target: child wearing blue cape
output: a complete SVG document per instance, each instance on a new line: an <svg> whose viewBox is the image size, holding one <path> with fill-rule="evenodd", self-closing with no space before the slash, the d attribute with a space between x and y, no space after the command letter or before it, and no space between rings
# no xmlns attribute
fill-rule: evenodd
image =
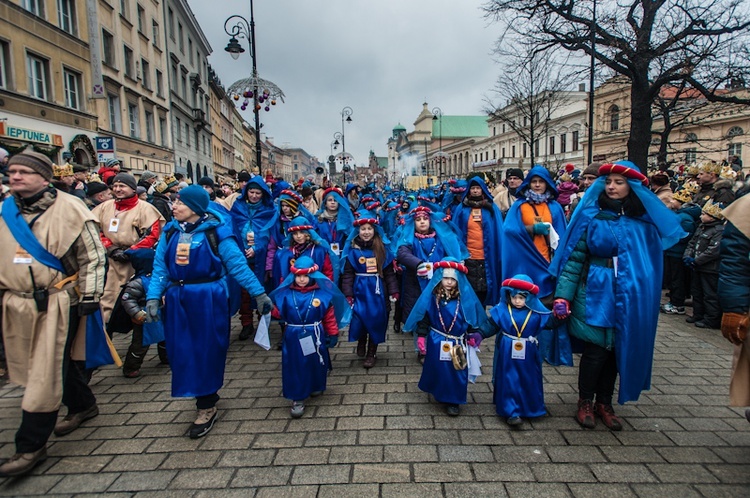
<svg viewBox="0 0 750 498"><path fill-rule="evenodd" d="M339 327L347 326L351 315L351 310L344 296L333 283L320 270L319 266L308 256L302 256L291 265L289 274L281 284L270 296L276 306L280 317L287 323L282 345L282 378L283 396L293 401L290 413L292 418L300 418L305 412L304 402L308 397L320 395L326 388L327 373L332 368L328 349L334 347L338 341Z"/></svg>
<svg viewBox="0 0 750 498"><path fill-rule="evenodd" d="M447 415L458 416L460 412L459 405L466 403L470 370L479 359L468 348L467 340L474 335L481 337L481 331L489 336L490 330L484 308L466 278L468 271L464 265L449 257L434 263L435 273L415 304L404 326L404 331L418 333L417 345L425 360L418 388L434 396L435 400L445 404Z"/></svg>
<svg viewBox="0 0 750 498"><path fill-rule="evenodd" d="M543 416L547 413L544 402L542 367L542 359L537 338L551 315L551 311L542 305L537 296L539 289L528 276L521 274L502 282L500 302L490 310L490 322L494 330L492 335L501 334L495 345L493 380L494 392L493 398L498 416L506 417L508 425L515 428L523 423L522 418L534 418ZM477 333L472 335L470 342L478 346L482 339L487 337Z"/></svg>

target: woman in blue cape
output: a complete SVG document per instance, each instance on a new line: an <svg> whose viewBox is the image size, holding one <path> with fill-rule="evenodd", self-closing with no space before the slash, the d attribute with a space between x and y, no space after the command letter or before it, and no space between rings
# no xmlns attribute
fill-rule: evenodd
<svg viewBox="0 0 750 498"><path fill-rule="evenodd" d="M458 238L443 220L443 213L435 213L425 206L419 206L411 211L401 232L401 236L396 245L397 260L403 269L399 304L401 308L401 320L405 322L415 303L424 289L429 283L433 273L432 264L448 257L454 258L458 261L468 259L468 252Z"/></svg>
<svg viewBox="0 0 750 498"><path fill-rule="evenodd" d="M566 220L564 210L556 200L558 193L547 169L538 165L533 167L517 190L516 196L518 200L512 204L506 216L503 227L503 240L502 263L504 275L521 274L528 275L539 288L539 297L544 303L554 290L554 280L548 269L557 245L557 237L562 237L566 229Z"/></svg>
<svg viewBox="0 0 750 498"><path fill-rule="evenodd" d="M468 182L468 186L462 197L461 201L451 213L452 221L462 236L462 241L470 253L470 257L464 261L469 271L468 279L480 300L486 305L493 305L498 302L502 271L501 257L502 237L502 216L493 199L482 177L472 177Z"/></svg>
<svg viewBox="0 0 750 498"><path fill-rule="evenodd" d="M620 377L618 402L636 401L643 390L650 390L654 345L660 304L663 251L685 236L678 219L645 185L648 181L630 161L601 165L600 176L591 186L575 211L550 266L550 271L557 279L553 312L558 319L568 317L569 334L585 342L579 368L579 399L576 419L584 428L594 428L596 413L611 430L620 430L622 426L612 407L612 398L618 372Z"/></svg>
<svg viewBox="0 0 750 498"><path fill-rule="evenodd" d="M273 270L274 285L280 284L288 275L291 267L298 258L305 256L310 257L318 266L323 274L334 282L338 282L339 270L339 258L331 249L328 243L320 237L308 220L302 216L296 216L289 225L287 229L288 234L282 249L276 252Z"/></svg>
<svg viewBox="0 0 750 498"><path fill-rule="evenodd" d="M366 211L360 211L354 222L355 229L346 243L342 257L343 265L341 288L353 309L351 324L349 330L349 342L357 341L357 355L365 358L363 366L369 369L375 365L378 345L386 341L386 332L390 311L390 302L397 302L399 295L398 285L393 266L394 255L389 251L389 241L384 235L377 219L373 214Z"/></svg>
<svg viewBox="0 0 750 498"><path fill-rule="evenodd" d="M472 359L478 362L476 356L469 354L467 343L470 334L477 333L481 330L489 334L489 326L484 308L466 278L467 268L453 258L447 258L434 264L436 271L415 305L404 326L404 331L418 334L418 346L425 358L422 374L418 386L423 391L432 394L436 401L446 404L446 412L453 417L459 415L459 405L466 403L468 385Z"/></svg>
<svg viewBox="0 0 750 498"><path fill-rule="evenodd" d="M338 188L332 187L325 190L321 202L321 207L316 214L318 226L318 232L323 239L329 244L334 253L338 256L340 256L348 236L352 229L354 218L342 193Z"/></svg>
<svg viewBox="0 0 750 498"><path fill-rule="evenodd" d="M278 216L276 223L271 227L265 265L265 269L270 278L268 278L267 289L273 290L279 282L273 272L277 252L282 249L285 242L288 236L288 229L294 219L299 216L304 217L310 225L316 228L317 224L315 218L302 204L303 198L293 190L285 189L280 192L276 201Z"/></svg>
<svg viewBox="0 0 750 498"><path fill-rule="evenodd" d="M551 311L542 305L537 296L539 288L527 275L519 274L503 282L500 302L490 310L490 322L498 338L495 343L493 370L494 401L497 414L507 418L508 426L518 426L522 424L521 417L530 418L542 417L546 414L543 389L542 356L539 347L538 337L551 315ZM475 337L476 344L480 343L485 336Z"/></svg>
<svg viewBox="0 0 750 498"><path fill-rule="evenodd" d="M164 308L162 312L164 331L172 374L172 397L195 397L198 414L189 431L190 438L201 437L210 431L216 419L218 391L222 387L230 333L229 300L227 278L228 273L256 300L260 313L269 313L273 305L258 280L250 270L231 230L220 222L219 215L209 211L209 196L202 187L195 185L181 190L173 208L174 219L165 227L156 250L152 277L147 293L146 311L148 321L159 321L159 308L164 297ZM210 229L215 230L218 246L216 254L205 234Z"/></svg>
<svg viewBox="0 0 750 498"><path fill-rule="evenodd" d="M241 194L234 203L230 211L233 232L246 258L246 264L253 272L261 284L266 284L266 275L265 266L270 230L277 221L278 215L274 207L272 196L269 188L259 175L251 178L242 190ZM255 305L248 293L243 290L241 294L240 317L242 329L239 335L239 340L246 340L253 332L253 311Z"/></svg>
<svg viewBox="0 0 750 498"><path fill-rule="evenodd" d="M294 418L300 418L304 412L304 402L308 397L320 395L326 388L327 372L332 369L329 352L338 342L339 328L347 325L351 316L351 310L344 296L333 283L319 271L319 267L309 256L301 256L290 268L290 273L281 284L270 296L276 305L280 316L287 323L282 345L282 380L283 396L293 401L290 414Z"/></svg>

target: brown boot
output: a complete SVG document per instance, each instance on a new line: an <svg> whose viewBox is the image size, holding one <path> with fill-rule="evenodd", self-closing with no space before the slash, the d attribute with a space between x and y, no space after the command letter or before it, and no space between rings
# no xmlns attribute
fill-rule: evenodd
<svg viewBox="0 0 750 498"><path fill-rule="evenodd" d="M616 415L611 404L607 405L597 402L594 406L594 410L595 414L601 418L603 422L610 430L615 431L621 431L623 427L621 421Z"/></svg>
<svg viewBox="0 0 750 498"><path fill-rule="evenodd" d="M46 445L40 449L31 453L16 453L9 459L0 466L0 477L10 477L23 475L33 470L36 465L47 459Z"/></svg>
<svg viewBox="0 0 750 498"><path fill-rule="evenodd" d="M368 345L367 352L365 359L363 363L363 367L367 369L374 367L376 363L376 357L377 349L378 345L371 340Z"/></svg>
<svg viewBox="0 0 750 498"><path fill-rule="evenodd" d="M594 416L593 401L585 399L579 399L578 404L578 409L575 417L578 423L584 428L591 429L595 428L596 422Z"/></svg>
<svg viewBox="0 0 750 498"><path fill-rule="evenodd" d="M368 337L366 333L362 333L359 338L358 341L356 351L356 355L359 357L364 357L367 346L367 341Z"/></svg>

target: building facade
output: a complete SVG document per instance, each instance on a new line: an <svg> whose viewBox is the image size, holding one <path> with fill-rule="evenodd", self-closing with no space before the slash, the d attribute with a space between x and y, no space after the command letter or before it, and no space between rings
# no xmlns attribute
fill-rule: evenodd
<svg viewBox="0 0 750 498"><path fill-rule="evenodd" d="M210 97L212 145L213 175L217 178L226 179L230 177L229 170L234 168L234 159L235 151L234 147L230 106L225 90L220 81L213 71L209 68L209 81Z"/></svg>
<svg viewBox="0 0 750 498"><path fill-rule="evenodd" d="M195 182L202 176L213 176L212 137L210 118L210 104L209 75L207 58L212 49L186 0L162 0L164 4L166 31L166 48L168 55L170 91L175 161L175 170L185 175L190 181Z"/></svg>

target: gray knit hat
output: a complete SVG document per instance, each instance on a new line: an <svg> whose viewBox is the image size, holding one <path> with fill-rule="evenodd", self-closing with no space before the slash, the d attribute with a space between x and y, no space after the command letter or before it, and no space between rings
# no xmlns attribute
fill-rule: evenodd
<svg viewBox="0 0 750 498"><path fill-rule="evenodd" d="M53 176L53 162L45 155L31 150L27 150L11 157L9 161L8 166L15 164L29 167L41 176L46 180L51 180Z"/></svg>
<svg viewBox="0 0 750 498"><path fill-rule="evenodd" d="M123 183L129 187L134 191L137 189L137 184L136 180L134 176L128 173L121 172L114 177L112 181L112 185L117 182Z"/></svg>

